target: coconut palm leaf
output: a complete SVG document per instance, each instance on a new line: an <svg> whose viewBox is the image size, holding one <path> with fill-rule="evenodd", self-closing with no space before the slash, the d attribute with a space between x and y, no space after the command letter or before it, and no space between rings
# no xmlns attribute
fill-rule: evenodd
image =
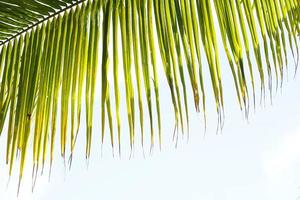
<svg viewBox="0 0 300 200"><path fill-rule="evenodd" d="M142 135L142 145L148 137L153 149L155 137L159 137L159 145L161 145L161 119L158 68L162 67L170 90L171 97L170 102L173 106L176 126L185 134L189 123L188 101L194 101L195 109L206 115L206 93L204 84L203 63L207 62L217 112L219 116L219 127L223 122L224 99L219 47L223 45L233 78L237 101L241 109L248 115L250 101L256 101L257 84L259 83L262 99L266 89L272 94L274 79L277 86L282 83L283 77L287 70L287 50L292 52L296 69L299 61L300 5L299 0L227 0L78 0L0 0L0 135L6 120L8 120L6 162L9 166L9 175L11 175L17 153L20 157L20 183L22 178L30 139L33 138L33 178L46 162L46 155L50 154L50 165L52 165L57 127L60 126L60 153L64 159L68 148L71 153L71 162L82 115L82 97L85 96L86 118L86 158L89 159L91 150L95 93L101 92L101 107L102 143L107 133L105 125L108 120L112 148L114 148L114 131L118 134L117 138L119 153L121 152L121 134L128 131L123 130L120 115L120 95L119 70L123 67L128 128L131 148L134 148L137 123ZM149 138L144 129L144 117L149 117ZM95 91L96 81L101 81L101 91ZM192 88L193 98L188 98L186 90ZM161 56L162 66L157 64L157 52ZM97 77L98 61L100 62L101 77ZM120 45L122 49L122 56L117 55ZM222 40L217 40L217 32L220 32ZM112 69L113 81L108 77ZM57 125L57 115L60 115L60 121ZM113 60L112 68L108 60ZM139 112L139 120L135 117Z"/></svg>

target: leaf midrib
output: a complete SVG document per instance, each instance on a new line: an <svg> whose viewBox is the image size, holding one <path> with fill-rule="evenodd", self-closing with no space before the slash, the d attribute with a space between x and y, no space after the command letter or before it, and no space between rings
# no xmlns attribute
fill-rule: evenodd
<svg viewBox="0 0 300 200"><path fill-rule="evenodd" d="M1 46L7 43L21 35L26 32L32 29L42 23L58 15L63 12L67 11L67 10L79 5L80 4L88 0L79 0L59 10L58 11L51 14L46 17L39 20L26 28L10 37L5 40L1 42L0 41L0 46Z"/></svg>

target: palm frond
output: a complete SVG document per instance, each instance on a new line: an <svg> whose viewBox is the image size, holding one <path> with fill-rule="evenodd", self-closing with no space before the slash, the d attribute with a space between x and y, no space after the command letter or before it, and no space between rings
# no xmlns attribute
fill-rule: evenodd
<svg viewBox="0 0 300 200"><path fill-rule="evenodd" d="M65 158L68 144L72 158L81 119L82 97L85 96L86 118L86 158L90 158L96 81L101 81L101 107L102 143L106 133L105 124L108 119L111 144L114 149L114 135L117 131L119 153L121 149L121 132L122 122L120 118L120 101L119 68L123 67L126 99L127 119L130 137L130 147L134 146L137 125L141 131L142 146L146 137L144 127L144 117L148 116L150 125L150 141L152 150L156 132L161 146L161 115L158 71L159 67L163 67L165 76L170 90L176 125L184 134L189 121L187 88L192 88L195 109L202 112L206 119L206 93L204 83L203 63L207 62L213 92L220 125L223 120L224 99L219 48L222 44L225 51L234 82L237 102L247 115L252 99L255 107L257 81L260 86L261 96L264 98L266 87L272 95L273 83L282 84L283 77L287 70L287 50L292 52L296 68L299 60L300 4L299 0L210 0L75 0L0 0L0 133L2 133L5 122L8 119L6 162L9 166L9 175L11 175L15 160L15 153L20 154L20 182L23 176L24 167L28 150L28 141L33 137L33 177L35 178L39 169L44 167L49 150L50 158L50 165L52 165L57 127L57 117L60 112L60 142L61 156ZM122 47L122 67L119 63L118 47ZM157 65L157 51L162 61L162 66ZM98 61L100 62L101 77L97 77ZM109 72L113 70L113 81L109 80ZM221 42L216 38L219 31L221 35ZM97 55L100 49L103 56ZM112 67L108 62L113 59ZM113 51L109 49L111 41ZM138 111L139 119L135 117Z"/></svg>

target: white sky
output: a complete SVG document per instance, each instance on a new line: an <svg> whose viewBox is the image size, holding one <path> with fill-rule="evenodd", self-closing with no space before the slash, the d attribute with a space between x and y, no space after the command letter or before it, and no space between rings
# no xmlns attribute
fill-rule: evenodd
<svg viewBox="0 0 300 200"><path fill-rule="evenodd" d="M73 164L72 170L65 175L62 161L58 156L54 165L51 182L47 183L47 175L38 178L37 186L34 193L30 193L31 179L31 172L29 168L21 189L20 199L99 199L99 198L116 200L127 199L171 199L175 200L188 199L212 199L216 200L225 199L231 200L246 199L270 199L274 200L289 199L296 199L300 194L300 151L299 147L300 139L300 107L299 102L300 94L297 89L300 82L298 78L284 84L283 90L276 95L272 107L268 102L266 108L258 108L256 113L251 115L248 123L243 118L236 105L226 100L226 117L225 126L221 135L215 135L215 116L213 110L209 111L208 128L205 139L203 135L203 124L199 116L192 111L190 129L191 139L189 144L182 144L175 150L171 141L173 127L172 118L164 113L170 113L171 106L161 106L170 110L163 110L163 119L164 147L161 153L155 152L153 156L143 159L142 155L137 152L135 157L130 160L124 155L122 159L112 158L108 144L106 145L107 149L102 158L100 152L100 142L99 131L94 131L94 142L91 161L87 171L84 157L84 130L77 141L83 141L77 144L76 153ZM16 199L17 177L17 170L6 190L7 168L1 158L0 167L2 177L0 181L0 189L1 199ZM1 137L1 156L4 157L5 137ZM169 100L162 95L162 105L167 105Z"/></svg>
<svg viewBox="0 0 300 200"><path fill-rule="evenodd" d="M63 162L59 156L55 158L51 181L48 183L48 165L46 169L46 174L38 178L35 192L31 194L31 159L28 159L26 172L19 199L35 199L39 200L66 199L78 200L89 199L121 200L126 199L136 200L141 199L145 200L164 199L180 200L184 199L225 200L253 199L262 200L270 199L274 200L293 199L300 197L300 110L299 74L294 81L291 75L294 69L290 64L289 81L284 83L282 91L278 90L273 100L273 106L267 99L266 106L257 106L256 112L251 111L248 123L239 110L235 99L235 95L227 61L222 49L221 53L222 70L224 86L226 116L224 129L221 134L216 135L216 126L217 118L214 108L212 95L208 77L206 77L208 117L208 126L205 138L202 114L195 113L192 98L189 98L190 110L190 140L187 145L185 140L179 139L179 145L176 150L172 141L174 123L170 98L166 81L161 79L161 101L163 129L163 151L159 152L157 146L153 155L148 155L148 148L144 149L147 157L143 158L140 146L137 145L134 157L129 161L129 149L127 137L127 119L123 109L122 114L123 128L123 158L112 158L107 134L102 158L101 156L100 133L99 123L100 119L100 103L99 88L96 96L92 154L88 169L87 169L84 155L85 137L84 116L76 148L71 171L64 170ZM16 199L18 172L16 169L8 187L6 187L8 170L4 162L6 135L4 134L0 139L0 171L1 175L0 184L0 200ZM291 65L292 58L288 57ZM159 75L163 77L162 70ZM124 93L122 99L124 105ZM31 148L27 151L31 154ZM145 106L145 116L147 115Z"/></svg>

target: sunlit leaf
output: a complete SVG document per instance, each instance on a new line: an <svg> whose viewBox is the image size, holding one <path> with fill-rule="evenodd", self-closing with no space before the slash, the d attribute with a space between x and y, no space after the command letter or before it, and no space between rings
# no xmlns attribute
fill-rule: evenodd
<svg viewBox="0 0 300 200"><path fill-rule="evenodd" d="M223 72L230 71L236 96L237 104L247 117L251 108L257 104L256 86L260 86L261 100L268 96L272 99L275 89L282 85L284 77L288 75L287 65L293 64L296 71L299 64L300 4L299 0L227 0L214 0L208 1L192 0L65 0L14 1L0 0L0 134L7 133L6 150L6 162L9 166L10 177L19 157L19 182L21 184L29 150L32 146L32 176L34 184L38 173L43 171L45 164L50 163L50 170L55 157L55 148L59 142L60 153L64 160L69 155L69 165L71 165L82 120L82 111L84 111L86 124L85 137L86 145L85 154L87 161L91 154L94 123L101 123L100 137L103 144L108 133L114 153L115 135L116 131L119 154L121 153L122 133L128 133L130 147L133 152L137 130L141 132L141 144L144 149L148 140L152 151L157 138L160 149L162 145L162 126L172 119L163 119L161 114L166 109L161 107L160 87L163 82L160 77L165 77L171 99L167 99L173 109L175 131L174 136L177 140L180 128L184 136L188 137L189 127L189 102L194 101L195 111L202 113L206 123L206 101L208 93L213 95L215 108L218 115L218 128L222 127L224 120L224 111L226 104L223 92ZM94 110L96 93L100 93L100 110ZM220 55L224 50L229 65L223 62ZM121 119L121 109L125 104L126 119ZM94 120L94 114L100 114L101 120ZM128 130L123 129L126 120L128 124ZM289 53L294 57L292 61L287 58ZM124 93L125 103L121 104L121 98ZM99 92L95 87L100 82ZM101 66L98 74L98 62ZM163 69L163 76L158 73ZM208 88L204 83L210 83ZM105 128L108 123L109 130ZM124 80L121 85L122 75ZM123 70L123 74L118 73Z"/></svg>

